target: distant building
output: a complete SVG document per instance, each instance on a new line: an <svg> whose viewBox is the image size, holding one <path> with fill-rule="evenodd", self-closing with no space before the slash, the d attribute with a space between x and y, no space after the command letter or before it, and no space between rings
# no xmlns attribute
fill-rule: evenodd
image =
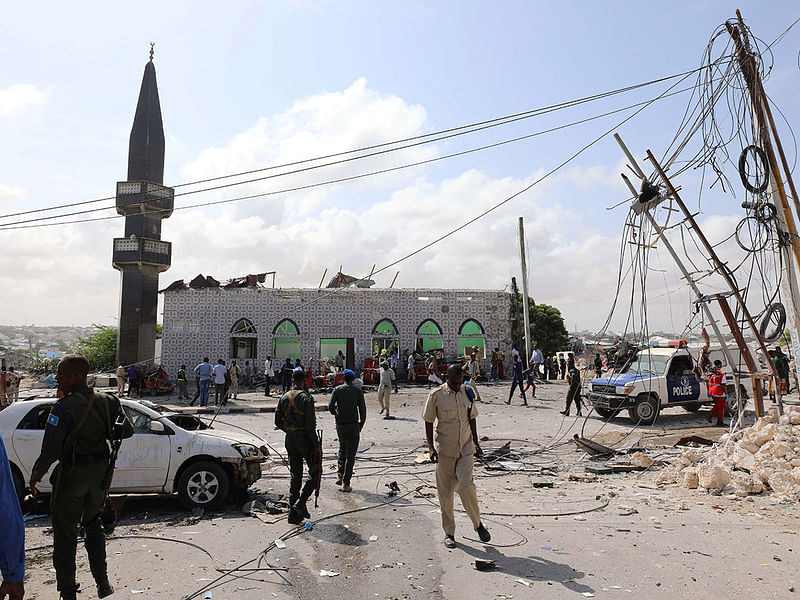
<svg viewBox="0 0 800 600"><path fill-rule="evenodd" d="M482 353L495 347L510 349L509 294L503 291L451 289L364 289L355 287L338 289L268 288L255 285L226 288L211 278L199 276L189 286L177 281L164 291L162 364L173 374L181 364L195 364L205 356L213 359L237 360L241 366L249 359L261 370L266 357L300 359L305 366L313 359L315 374L320 358L334 358L341 349L350 368L362 369L365 358L377 355L384 348L405 357L412 350L423 352L442 348L446 356L463 356L465 348L477 345Z"/></svg>

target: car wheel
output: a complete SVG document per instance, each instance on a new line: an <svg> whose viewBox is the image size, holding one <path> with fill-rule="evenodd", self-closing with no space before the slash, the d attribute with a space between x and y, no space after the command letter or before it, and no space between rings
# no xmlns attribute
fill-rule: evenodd
<svg viewBox="0 0 800 600"><path fill-rule="evenodd" d="M158 394L158 388L154 388L156 387L150 389L150 393L151 397L156 397Z"/></svg>
<svg viewBox="0 0 800 600"><path fill-rule="evenodd" d="M649 395L645 395L638 398L635 405L629 409L629 417L635 424L650 425L654 423L657 417L659 405L655 397Z"/></svg>
<svg viewBox="0 0 800 600"><path fill-rule="evenodd" d="M26 491L25 482L23 477L16 468L11 468L12 473L13 481L20 506L21 506L26 496Z"/></svg>
<svg viewBox="0 0 800 600"><path fill-rule="evenodd" d="M698 411L702 408L703 404L699 402L695 402L697 403L692 403L684 405L681 407L686 411L692 413L694 413Z"/></svg>
<svg viewBox="0 0 800 600"><path fill-rule="evenodd" d="M227 497L230 484L228 474L222 466L210 461L199 461L186 468L179 479L178 492L181 502L188 508L200 507L209 509L218 507Z"/></svg>
<svg viewBox="0 0 800 600"><path fill-rule="evenodd" d="M606 418L612 418L618 415L620 411L618 410L596 407L594 407L595 412L597 412L601 417Z"/></svg>

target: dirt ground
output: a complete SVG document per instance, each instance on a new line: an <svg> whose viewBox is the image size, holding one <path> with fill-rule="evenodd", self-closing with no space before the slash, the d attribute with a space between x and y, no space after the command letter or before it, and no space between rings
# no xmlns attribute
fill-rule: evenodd
<svg viewBox="0 0 800 600"><path fill-rule="evenodd" d="M232 501L220 510L193 518L173 497L129 496L108 544L109 567L117 598L313 599L320 598L440 599L491 598L749 598L755 592L763 598L793 598L800 586L795 553L800 553L795 505L775 503L767 496L741 498L673 487L658 488L652 482L657 465L648 471L598 476L595 482L569 480L569 475L584 474L586 466L600 464L575 447L574 433L615 447L639 442L656 460L673 456L672 443L682 434L718 437L723 430L706 426L707 409L693 415L676 408L663 412L656 426L634 428L624 415L613 419L561 417L566 386L562 381L540 385L531 407L503 404L509 384L482 385L478 431L487 455L511 442L505 462L476 463L475 476L484 521L493 536L490 544L480 543L465 514L457 513L457 549L445 549L434 485L434 465L414 462L424 450L424 424L420 417L427 389L403 387L391 398L394 421L380 419L375 392L367 395L368 415L355 468L352 493L344 493L334 485L336 440L332 416L317 413L325 438L324 478L318 508L311 507L313 528L301 529L288 525L285 518L271 525L241 512L239 503ZM258 492L287 493L288 472L279 455L283 454L282 434L273 428L273 414L221 415L214 427L242 427L260 436L275 450L272 463L252 489ZM51 558L49 518L43 517L27 522L28 598L56 598ZM96 597L83 548L78 549L78 577L87 598ZM486 572L475 570L475 559L495 560L496 568ZM402 490L395 496L387 496L392 481Z"/></svg>

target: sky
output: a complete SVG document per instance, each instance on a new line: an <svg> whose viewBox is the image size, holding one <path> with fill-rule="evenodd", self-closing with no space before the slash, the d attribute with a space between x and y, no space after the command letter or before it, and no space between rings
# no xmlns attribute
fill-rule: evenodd
<svg viewBox="0 0 800 600"><path fill-rule="evenodd" d="M365 277L376 264L376 287L387 287L399 270L395 287L504 288L520 273L517 219L524 216L531 288L535 301L560 308L569 329L600 330L607 318L616 288L620 246L630 195L619 177L627 162L608 132L617 131L640 160L648 148L661 157L673 139L690 100L688 92L661 99L617 127L632 109L489 149L443 157L582 120L656 98L677 79L480 132L286 176L284 167L219 182L240 184L203 192L210 184L184 184L413 137L580 98L699 68L711 35L734 14L735 6L715 1L673 2L666 11L660 3L592 2L356 2L308 1L219 3L179 0L172 2L15 4L6 8L0 31L0 207L1 215L113 196L116 182L126 177L128 139L142 75L152 41L166 137L165 185L177 187L176 207L267 193L259 198L176 211L162 226L162 239L172 242L172 267L160 277L160 287L203 273L221 279L276 270L278 287L317 287L325 270ZM112 238L123 235L122 219L23 229L3 229L2 225L58 212L0 218L0 324L117 325L121 277L111 266ZM647 291L650 329L681 331L692 318L691 298L667 252L657 247ZM744 214L740 202L690 169L677 179L710 240L725 240ZM789 124L800 123L800 24L773 47L774 63L764 87ZM769 44L800 16L800 4L786 1L738 3L753 33ZM391 267L384 268L505 200L499 208L436 244ZM425 161L433 162L354 180L293 191L285 190ZM630 313L624 303L615 310L611 327L623 329ZM786 122L778 120L791 162L797 153ZM541 182L541 178L597 138L597 142ZM110 200L77 208L113 206ZM672 91L692 86L694 75ZM113 209L82 217L114 215Z"/></svg>

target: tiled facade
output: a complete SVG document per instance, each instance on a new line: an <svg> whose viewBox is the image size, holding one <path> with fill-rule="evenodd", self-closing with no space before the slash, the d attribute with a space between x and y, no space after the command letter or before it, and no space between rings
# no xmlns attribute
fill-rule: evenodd
<svg viewBox="0 0 800 600"><path fill-rule="evenodd" d="M415 347L418 326L427 319L433 319L442 330L443 346L447 355L456 355L460 327L468 318L478 321L484 329L485 347L510 349L509 294L500 291L480 290L408 289L278 289L249 287L232 289L212 288L164 291L162 363L172 375L182 363L192 367L204 357L230 359L231 328L241 317L250 320L256 328L257 352L255 362L261 370L265 358L273 352L273 329L284 319L291 319L297 326L301 343L301 359L307 366L309 357L314 359L315 370L320 358L320 338L354 338L355 366L360 369L365 358L371 356L372 328L382 319L390 319L397 327L401 354Z"/></svg>

